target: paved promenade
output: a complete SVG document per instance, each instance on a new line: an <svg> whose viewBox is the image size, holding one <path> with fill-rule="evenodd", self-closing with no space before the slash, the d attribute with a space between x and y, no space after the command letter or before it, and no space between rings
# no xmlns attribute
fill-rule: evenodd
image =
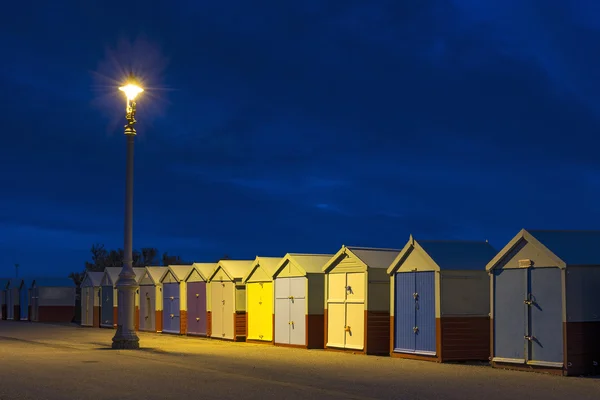
<svg viewBox="0 0 600 400"><path fill-rule="evenodd" d="M232 343L205 339L140 333L140 343L144 349L139 351L117 351L110 349L113 330L21 322L0 321L0 400L85 399L243 399L277 400L338 399L477 400L600 400L600 379L549 376L535 373L497 370L484 366L453 364L439 364L382 357L363 356L316 350L311 351L245 343Z"/></svg>

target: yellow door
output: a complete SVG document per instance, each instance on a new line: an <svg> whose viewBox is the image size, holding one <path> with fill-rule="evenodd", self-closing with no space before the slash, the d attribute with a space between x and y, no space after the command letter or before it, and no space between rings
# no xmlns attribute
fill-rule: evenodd
<svg viewBox="0 0 600 400"><path fill-rule="evenodd" d="M261 310L261 332L262 338L259 334L259 340L272 341L273 333L273 282L265 282L260 284L261 286L261 294L259 299L259 303Z"/></svg>
<svg viewBox="0 0 600 400"><path fill-rule="evenodd" d="M347 303L346 308L345 348L363 350L364 346L364 304L360 303Z"/></svg>
<svg viewBox="0 0 600 400"><path fill-rule="evenodd" d="M365 309L364 305L365 299L365 273L360 272L356 273L346 273L346 309L345 348L362 350L364 347L364 313Z"/></svg>
<svg viewBox="0 0 600 400"><path fill-rule="evenodd" d="M247 297L247 307L248 329L248 339L255 340L259 340L259 335L262 333L260 328L261 322L260 313L261 311L259 301L260 296L261 298L261 289L259 283L249 283L246 285Z"/></svg>
<svg viewBox="0 0 600 400"><path fill-rule="evenodd" d="M345 344L345 337L346 315L345 309L346 273L332 273L328 275L327 296L327 346L343 348Z"/></svg>

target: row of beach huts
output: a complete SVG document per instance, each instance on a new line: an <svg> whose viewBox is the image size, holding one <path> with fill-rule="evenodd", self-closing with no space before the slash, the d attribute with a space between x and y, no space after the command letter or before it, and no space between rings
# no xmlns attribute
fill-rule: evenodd
<svg viewBox="0 0 600 400"><path fill-rule="evenodd" d="M324 349L443 362L454 361L490 361L493 367L534 370L567 375L597 374L600 355L600 231L543 231L521 230L499 253L486 241L447 241L415 240L412 236L402 249L387 249L344 246L335 254L287 254L283 257L257 257L253 260L222 260L218 262L135 268L136 278L140 286L135 301L135 326L137 330L316 349ZM83 326L113 328L117 326L119 313L116 284L121 268L106 268L105 272L87 272L81 286L81 322Z"/></svg>

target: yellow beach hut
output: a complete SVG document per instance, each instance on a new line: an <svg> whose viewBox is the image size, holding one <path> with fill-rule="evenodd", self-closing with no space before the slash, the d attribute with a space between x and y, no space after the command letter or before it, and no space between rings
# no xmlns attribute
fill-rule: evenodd
<svg viewBox="0 0 600 400"><path fill-rule="evenodd" d="M273 279L272 277L276 267L281 261L282 257L259 257L257 256L248 274L244 277L243 282L246 286L247 328L247 341L253 341L267 343L273 342L273 317L274 313L273 304Z"/></svg>

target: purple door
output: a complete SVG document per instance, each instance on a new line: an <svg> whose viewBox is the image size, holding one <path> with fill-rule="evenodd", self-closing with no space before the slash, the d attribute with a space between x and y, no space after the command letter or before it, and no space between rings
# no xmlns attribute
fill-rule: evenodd
<svg viewBox="0 0 600 400"><path fill-rule="evenodd" d="M180 333L180 314L179 283L163 283L163 332L172 333Z"/></svg>
<svg viewBox="0 0 600 400"><path fill-rule="evenodd" d="M207 326L206 321L207 312L206 307L206 282L187 282L187 289L188 319L188 333L199 335L206 335L206 330Z"/></svg>

